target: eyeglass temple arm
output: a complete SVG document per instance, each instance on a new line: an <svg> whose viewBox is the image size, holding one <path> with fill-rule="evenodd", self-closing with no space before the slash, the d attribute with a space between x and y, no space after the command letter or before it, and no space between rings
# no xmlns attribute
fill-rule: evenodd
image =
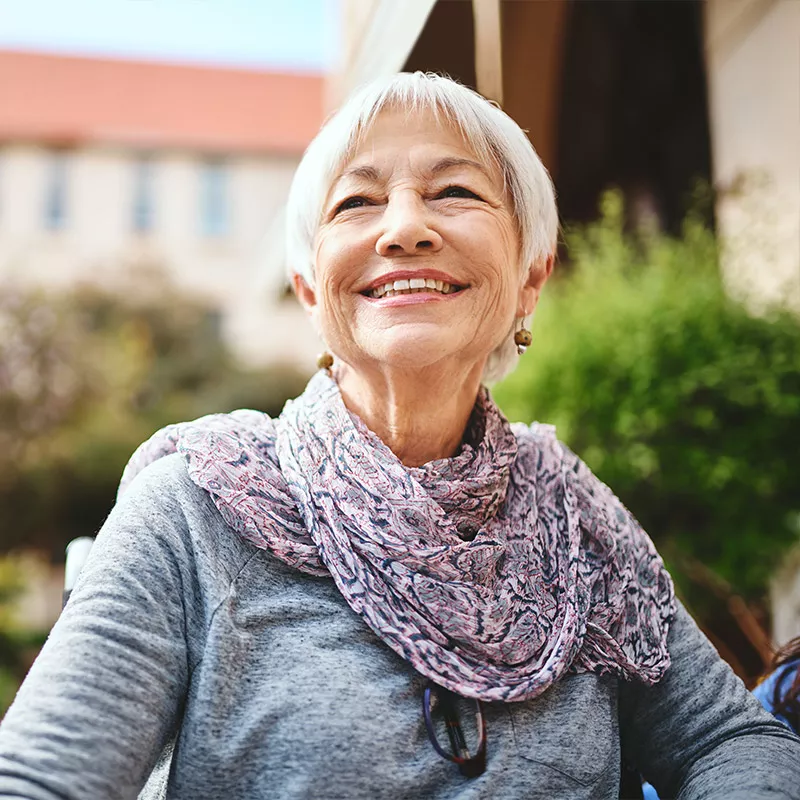
<svg viewBox="0 0 800 800"><path fill-rule="evenodd" d="M467 746L457 713L456 709L453 703L451 694L446 691L442 691L440 695L440 703L452 749L455 756L462 759L471 759L472 756Z"/></svg>

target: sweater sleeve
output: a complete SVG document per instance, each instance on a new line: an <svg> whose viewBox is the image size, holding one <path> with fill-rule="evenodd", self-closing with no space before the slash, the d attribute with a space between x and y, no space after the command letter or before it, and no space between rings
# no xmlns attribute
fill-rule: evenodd
<svg viewBox="0 0 800 800"><path fill-rule="evenodd" d="M99 534L70 599L0 727L0 798L47 800L93 800L136 797L177 725L189 675L187 629L197 603L197 578L177 480L170 481L169 463L157 463L141 475L113 510Z"/></svg>
<svg viewBox="0 0 800 800"><path fill-rule="evenodd" d="M652 688L638 683L623 684L620 693L620 720L623 751L656 788L662 798L746 800L797 798L800 784L800 741L760 706L698 628L680 604L667 641L672 662L663 679Z"/></svg>

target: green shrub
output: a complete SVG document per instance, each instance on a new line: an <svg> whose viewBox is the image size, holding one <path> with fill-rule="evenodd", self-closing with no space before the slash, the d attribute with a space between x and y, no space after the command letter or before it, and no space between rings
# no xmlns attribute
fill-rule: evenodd
<svg viewBox="0 0 800 800"><path fill-rule="evenodd" d="M273 415L279 413L286 399L302 392L307 376L286 367L247 372L235 363L220 337L217 316L205 306L177 294L171 287L160 284L143 296L140 290L126 299L86 287L55 295L6 289L0 296L0 376L0 552L30 547L61 556L66 542L77 536L94 534L111 508L122 469L135 448L162 425L241 407L257 408Z"/></svg>
<svg viewBox="0 0 800 800"><path fill-rule="evenodd" d="M785 312L756 318L725 295L718 273L717 247L712 232L690 216L680 239L656 236L640 239L624 234L620 196L610 193L604 200L600 222L566 234L569 264L546 288L536 315L533 346L516 371L494 393L510 418L555 423L561 439L568 443L634 512L665 555L679 583L684 579L683 562L701 562L745 597L762 599L771 570L788 547L799 540L800 500L794 461L800 449L800 330L797 319Z"/></svg>
<svg viewBox="0 0 800 800"><path fill-rule="evenodd" d="M20 575L19 565L13 557L0 557L0 720L11 703L33 657L43 643L47 632L33 630L18 619L13 606L24 589Z"/></svg>

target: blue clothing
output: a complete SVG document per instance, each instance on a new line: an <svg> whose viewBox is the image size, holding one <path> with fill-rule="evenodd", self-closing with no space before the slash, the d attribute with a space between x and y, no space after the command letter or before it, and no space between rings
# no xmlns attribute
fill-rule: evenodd
<svg viewBox="0 0 800 800"><path fill-rule="evenodd" d="M642 792L643 800L660 800L659 796L652 784L645 782L642 786Z"/></svg>
<svg viewBox="0 0 800 800"><path fill-rule="evenodd" d="M800 659L796 659L785 664L774 671L761 683L753 691L754 696L761 702L762 706L786 726L793 730L791 723L784 715L775 712L774 706L775 686L779 685L779 698L783 699L791 686L796 672L800 667Z"/></svg>

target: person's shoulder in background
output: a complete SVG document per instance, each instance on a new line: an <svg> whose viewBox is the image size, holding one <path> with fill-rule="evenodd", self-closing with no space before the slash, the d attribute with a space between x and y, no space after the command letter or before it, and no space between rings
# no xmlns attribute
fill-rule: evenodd
<svg viewBox="0 0 800 800"><path fill-rule="evenodd" d="M776 689L780 700L784 699L789 691L800 667L800 657L782 665L774 670L759 684L753 690L753 694L761 703L764 708L775 716L778 720L791 729L798 732L787 717L775 709Z"/></svg>

